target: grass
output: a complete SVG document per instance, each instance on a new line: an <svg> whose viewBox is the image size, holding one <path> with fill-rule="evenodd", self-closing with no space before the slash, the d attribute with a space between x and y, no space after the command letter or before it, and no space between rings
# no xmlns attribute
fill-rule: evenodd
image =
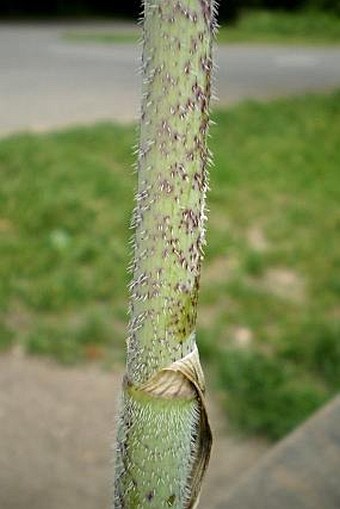
<svg viewBox="0 0 340 509"><path fill-rule="evenodd" d="M296 13L261 11L245 12L235 27L222 26L218 36L218 42L223 43L243 42L266 43L289 43L306 44L329 43L340 43L340 26L339 19L335 16L331 14L319 12L312 12L304 11Z"/></svg>
<svg viewBox="0 0 340 509"><path fill-rule="evenodd" d="M340 43L340 22L336 16L327 13L308 11L294 13L263 11L245 11L235 26L221 26L218 35L218 42L222 44L227 43L266 43L297 44L327 44ZM87 42L97 43L136 44L140 36L138 29L134 31L107 31L67 32L63 35L65 40L82 43Z"/></svg>
<svg viewBox="0 0 340 509"><path fill-rule="evenodd" d="M327 95L315 95L263 104L250 102L216 113L211 142L216 164L211 171L210 214L200 300L198 337L203 355L214 373L214 382L222 397L231 421L236 427L276 439L287 433L340 388L340 317L339 313L340 273L339 243L340 159L338 144L340 133L340 96L340 92ZM17 343L29 353L52 356L66 364L96 359L108 366L123 361L127 302L128 229L135 182L131 169L133 158L131 149L136 139L135 127L101 124L96 126L38 135L18 135L0 141L0 170L2 178L0 193L0 229L2 250L0 299L4 318L0 336L1 350Z"/></svg>
<svg viewBox="0 0 340 509"><path fill-rule="evenodd" d="M88 42L92 43L113 44L137 44L139 39L139 33L137 30L131 31L121 32L95 32L87 31L67 32L63 34L63 39L70 42L81 43Z"/></svg>

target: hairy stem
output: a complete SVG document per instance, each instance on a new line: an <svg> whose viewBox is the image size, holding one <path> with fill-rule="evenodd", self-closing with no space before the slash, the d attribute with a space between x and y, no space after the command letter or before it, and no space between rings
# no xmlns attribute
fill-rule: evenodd
<svg viewBox="0 0 340 509"><path fill-rule="evenodd" d="M130 315L127 362L117 446L117 462L114 508L181 508L194 507L190 485L198 452L197 439L201 408L195 391L179 391L175 396L164 390L161 397L143 390L144 385L163 369L193 353L195 348L195 330L200 272L204 239L205 201L209 155L207 147L208 113L210 95L212 63L213 0L146 0L144 16L143 77L143 93L138 154L138 185L133 222L135 231L134 257L132 265L133 280L130 286Z"/></svg>

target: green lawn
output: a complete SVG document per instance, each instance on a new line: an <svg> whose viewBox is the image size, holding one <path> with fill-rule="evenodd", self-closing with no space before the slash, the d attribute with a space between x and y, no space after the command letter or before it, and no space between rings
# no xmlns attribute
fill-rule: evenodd
<svg viewBox="0 0 340 509"><path fill-rule="evenodd" d="M327 44L340 43L340 19L331 14L319 12L309 12L293 13L262 11L245 11L235 26L223 26L218 30L218 43L270 43L293 44ZM87 42L108 43L136 43L141 35L136 27L136 31L100 31L81 31L65 32L64 37L68 41L83 43Z"/></svg>
<svg viewBox="0 0 340 509"><path fill-rule="evenodd" d="M340 209L340 92L326 96L315 95L263 104L250 102L214 114L211 142L216 164L211 170L210 214L200 302L198 339L206 362L232 422L247 432L264 434L274 439L284 435L340 388L340 320L339 307L340 285ZM16 343L32 354L50 355L64 363L97 360L109 367L123 360L127 302L128 231L135 179L132 170L132 147L136 141L135 127L101 124L96 126L46 134L14 136L0 141L0 233L1 237L0 296L3 319L0 343L3 350Z"/></svg>
<svg viewBox="0 0 340 509"><path fill-rule="evenodd" d="M241 42L278 43L316 44L321 43L340 43L340 19L333 15L320 12L309 12L293 13L262 11L244 13L235 27L222 26L218 35L218 42L223 43Z"/></svg>
<svg viewBox="0 0 340 509"><path fill-rule="evenodd" d="M100 31L79 31L65 32L63 35L63 39L70 42L81 43L85 43L89 42L92 43L115 44L137 44L140 37L140 33L136 26L136 30L131 30L124 32L119 31L115 32L111 31L106 32Z"/></svg>

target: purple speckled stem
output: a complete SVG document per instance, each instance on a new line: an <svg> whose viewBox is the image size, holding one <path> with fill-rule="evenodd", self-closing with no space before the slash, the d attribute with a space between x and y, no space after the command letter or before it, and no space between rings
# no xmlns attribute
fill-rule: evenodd
<svg viewBox="0 0 340 509"><path fill-rule="evenodd" d="M197 308L197 299L204 239L205 199L209 155L206 142L207 136L212 64L212 0L160 1L145 2L143 69L144 84L138 157L138 182L137 203L134 215L135 235L135 254L133 264L133 280L130 287L131 320L128 347L128 376L135 383L143 382L156 371L190 352L193 347Z"/></svg>
<svg viewBox="0 0 340 509"><path fill-rule="evenodd" d="M189 508L189 480L195 449L195 440L198 417L197 401L193 399L167 400L146 396L138 388L161 369L184 357L194 350L198 292L204 240L205 200L209 154L207 147L208 114L211 85L214 0L145 0L143 61L143 92L138 155L138 185L133 223L135 230L135 243L132 267L133 279L130 286L130 316L126 379L118 437L115 508Z"/></svg>

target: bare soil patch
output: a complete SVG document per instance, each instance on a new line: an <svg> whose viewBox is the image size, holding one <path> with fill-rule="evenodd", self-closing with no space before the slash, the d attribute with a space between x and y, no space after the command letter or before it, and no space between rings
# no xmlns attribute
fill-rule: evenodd
<svg viewBox="0 0 340 509"><path fill-rule="evenodd" d="M112 463L115 425L121 373L105 372L95 365L88 365L84 367L69 368L58 365L53 362L24 356L18 352L0 356L0 428L1 444L0 467L0 509L109 509L110 504L113 467ZM227 433L225 419L213 398L209 398L215 440L211 464L202 495L200 507L212 508L223 499L229 489L239 478L269 448L265 442L239 438Z"/></svg>

